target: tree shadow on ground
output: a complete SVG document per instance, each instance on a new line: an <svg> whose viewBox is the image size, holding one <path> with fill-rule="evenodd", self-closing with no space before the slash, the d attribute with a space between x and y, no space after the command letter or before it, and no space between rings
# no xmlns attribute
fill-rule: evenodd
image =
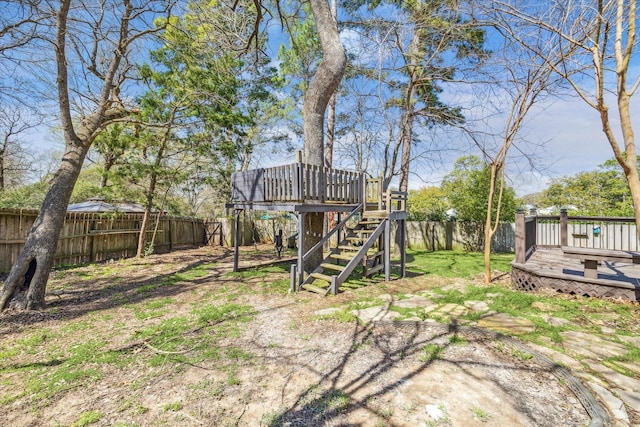
<svg viewBox="0 0 640 427"><path fill-rule="evenodd" d="M116 271L107 277L92 278L86 273L70 273L69 283L55 289L49 289L46 295L47 307L42 311L8 310L0 314L2 321L0 332L5 332L13 327L20 327L51 320L70 320L92 313L127 305L132 305L150 299L175 296L194 289L208 282L215 281L222 284L236 282L237 278L227 275L232 269L231 263L233 251L225 248L214 253L195 256L185 256L184 260L191 260L176 270L156 275L149 271L153 266L162 264L162 257L149 257L138 260L130 259L123 266L116 263L106 263L100 267L110 267ZM189 272L208 264L213 264L201 277L189 277ZM117 273L118 268L122 269L122 274ZM260 265L257 261L252 266ZM131 269L136 269L131 275Z"/></svg>
<svg viewBox="0 0 640 427"><path fill-rule="evenodd" d="M383 396L401 392L401 388L408 382L416 380L436 363L450 365L452 371L459 371L474 380L481 380L477 376L477 368L500 371L504 366L499 357L490 361L457 359L454 353L447 355L446 351L455 344L455 337L462 336L468 346L481 346L491 349L492 337L478 332L468 327L461 328L456 324L438 325L422 322L399 322L381 321L362 326L355 321L349 347L342 355L339 362L325 373L311 363L298 365L295 369L310 370L321 378L295 397L295 402L283 411L272 417L265 424L271 427L286 426L344 426L375 425L389 425L390 409L375 403L378 399L382 400ZM508 380L502 380L497 376L493 379L495 385L512 398L513 409L522 415L525 424L539 425L544 416L544 408L535 408L536 403L524 388ZM395 366L408 358L418 359L418 363L401 377L388 382L386 375ZM353 375L354 368L349 365L360 363L354 361L358 351L368 351L377 355L375 359L357 375ZM542 372L553 373L553 368L546 368L530 363L510 363L509 369L517 371ZM356 411L366 412L367 423L354 424L348 417ZM546 425L557 425L558 419L550 419ZM401 344L396 343L399 334L404 337ZM373 346L373 350L362 350L367 345ZM283 396L287 387L286 382L283 387ZM364 390L372 391L363 395ZM424 350L431 348L431 353Z"/></svg>

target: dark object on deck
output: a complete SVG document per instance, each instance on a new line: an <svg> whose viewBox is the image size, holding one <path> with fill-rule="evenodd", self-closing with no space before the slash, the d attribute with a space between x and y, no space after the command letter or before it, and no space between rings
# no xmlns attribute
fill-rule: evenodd
<svg viewBox="0 0 640 427"><path fill-rule="evenodd" d="M296 249L297 247L297 233L293 235L288 237L287 240L287 248L290 249Z"/></svg>
<svg viewBox="0 0 640 427"><path fill-rule="evenodd" d="M282 254L283 248L283 230L280 229L278 233L274 238L274 242L277 256L278 259L280 259Z"/></svg>

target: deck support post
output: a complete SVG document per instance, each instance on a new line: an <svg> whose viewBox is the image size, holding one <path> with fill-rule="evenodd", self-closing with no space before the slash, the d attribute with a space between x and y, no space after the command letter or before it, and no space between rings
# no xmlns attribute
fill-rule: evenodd
<svg viewBox="0 0 640 427"><path fill-rule="evenodd" d="M390 220L385 218L384 233L384 260L385 280L390 282L391 270L390 256L391 252L391 233Z"/></svg>
<svg viewBox="0 0 640 427"><path fill-rule="evenodd" d="M235 208L234 213L234 220L235 218L234 227L234 253L233 268L233 272L238 272L239 245L239 239L240 233L239 229L240 227L240 223L239 219L241 210Z"/></svg>
<svg viewBox="0 0 640 427"><path fill-rule="evenodd" d="M400 273L402 278L406 277L406 220L398 220L397 232L400 232L400 253L401 271Z"/></svg>
<svg viewBox="0 0 640 427"><path fill-rule="evenodd" d="M331 289L330 287L331 292L333 295L337 295L338 291L337 276L333 275L332 277L331 275Z"/></svg>
<svg viewBox="0 0 640 427"><path fill-rule="evenodd" d="M298 230L298 253L297 266L298 280L297 285L299 290L304 280L304 263L305 243L304 241L305 229L304 225L305 221L305 215L304 211L299 213Z"/></svg>
<svg viewBox="0 0 640 427"><path fill-rule="evenodd" d="M296 263L291 265L290 274L290 288L289 293L294 293L297 289L296 277L297 275L297 267Z"/></svg>

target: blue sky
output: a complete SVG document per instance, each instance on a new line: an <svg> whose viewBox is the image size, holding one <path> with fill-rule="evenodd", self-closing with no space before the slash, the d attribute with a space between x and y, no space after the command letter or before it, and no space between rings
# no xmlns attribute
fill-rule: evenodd
<svg viewBox="0 0 640 427"><path fill-rule="evenodd" d="M543 190L552 178L571 176L584 171L592 171L607 160L613 158L613 152L603 132L598 113L578 97L571 99L556 100L548 105L539 105L539 111L532 114L524 132L530 142L543 144L533 150L537 170L532 170L527 160L523 158L511 159L507 169L509 182L515 189L518 197ZM426 185L421 181L437 182L450 171L456 158L465 154L481 154L478 150L468 146L461 146L459 153L452 153L449 157L450 164L442 167L443 174L433 170L424 170L420 180L415 175L410 182L410 187L415 188ZM619 127L614 104L611 111L612 122L617 135ZM633 117L636 133L640 132L640 117L636 113ZM430 175L425 178L424 173Z"/></svg>
<svg viewBox="0 0 640 427"><path fill-rule="evenodd" d="M516 176L512 176L514 186L519 195L526 194L545 187L548 182L549 178L575 175L578 172L595 170L607 160L614 157L612 149L603 132L599 114L580 99L558 101L546 107L545 111L534 117L529 127L532 134L538 136L540 140L547 140L545 147L546 154L541 162L546 168L541 175L529 177L523 176L519 183ZM611 107L611 122L617 137L621 139L615 103ZM640 131L640 116L631 114L635 130Z"/></svg>
<svg viewBox="0 0 640 427"><path fill-rule="evenodd" d="M602 131L598 113L575 96L553 101L547 105L540 105L540 111L531 116L526 131L528 139L535 143L546 143L535 152L537 171L531 169L525 159L516 159L508 168L510 183L520 196L544 189L551 178L573 175L579 172L593 170L606 160L613 157L611 149ZM428 184L437 185L443 176L448 173L457 158L466 154L478 154L469 144L459 144L459 149L440 154L441 164L431 164L414 170L420 177L412 176L410 180L410 188L415 189ZM62 142L49 134L47 129L42 129L25 138L31 146L40 151L60 151L64 148ZM294 154L289 157L282 156L276 160L280 162L294 161ZM640 135L640 117L636 113L635 128ZM616 129L616 115L612 108L611 115ZM632 106L637 105L637 101L633 101Z"/></svg>
<svg viewBox="0 0 640 427"><path fill-rule="evenodd" d="M527 127L527 138L533 141L546 141L543 147L536 150L537 165L541 171L531 171L524 159L519 160L509 168L511 184L519 196L544 189L551 178L574 175L579 172L594 170L605 161L613 157L613 153L603 133L597 112L585 104L582 100L577 98L570 100L556 100L552 104L539 107L543 110L533 115ZM412 176L409 184L413 190L429 184L437 184L444 175L449 172L456 159L466 153L473 153L473 147L460 146L459 150L443 154L443 165L437 168L427 167L421 171L417 171L420 177ZM48 129L41 129L24 138L28 145L39 151L60 151L64 149L62 141L49 133ZM636 113L634 122L636 131L640 133L640 117ZM280 161L287 161L286 157L280 157ZM615 124L618 119L612 114ZM295 161L292 154L290 161Z"/></svg>

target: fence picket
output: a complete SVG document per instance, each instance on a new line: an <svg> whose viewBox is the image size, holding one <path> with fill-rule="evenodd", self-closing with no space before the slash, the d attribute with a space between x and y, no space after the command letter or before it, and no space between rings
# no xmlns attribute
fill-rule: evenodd
<svg viewBox="0 0 640 427"><path fill-rule="evenodd" d="M136 255L140 223L143 214L85 213L67 213L56 250L55 265L93 262L130 257ZM38 212L13 209L0 210L0 272L8 272L16 260L23 246L29 230L35 221ZM200 219L163 216L158 227L154 247L157 252L169 251L173 247L190 246L204 243L204 220ZM146 232L151 236L156 226L157 215L153 215ZM171 229L177 230L174 236L168 236Z"/></svg>

